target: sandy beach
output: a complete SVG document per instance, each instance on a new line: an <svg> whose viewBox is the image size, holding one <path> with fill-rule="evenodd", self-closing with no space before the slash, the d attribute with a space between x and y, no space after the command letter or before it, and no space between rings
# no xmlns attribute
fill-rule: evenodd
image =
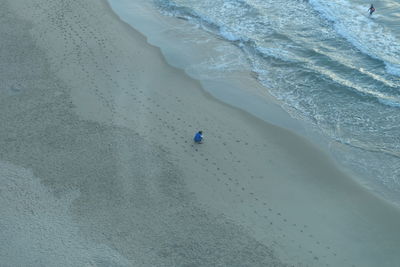
<svg viewBox="0 0 400 267"><path fill-rule="evenodd" d="M400 212L362 187L318 148L297 134L265 122L241 110L219 101L204 91L199 82L167 63L159 49L148 44L145 37L118 18L105 1L41 0L7 0L0 3L1 23L0 72L2 81L0 90L0 238L3 244L0 249L0 266L389 266L397 266L400 260L398 249L400 242ZM205 138L203 145L193 144L192 138L197 130L203 130Z"/></svg>

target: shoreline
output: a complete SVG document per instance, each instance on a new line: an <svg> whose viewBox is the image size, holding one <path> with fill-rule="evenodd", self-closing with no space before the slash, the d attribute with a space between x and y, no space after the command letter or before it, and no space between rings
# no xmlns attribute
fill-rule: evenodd
<svg viewBox="0 0 400 267"><path fill-rule="evenodd" d="M221 56L213 50L226 50L228 58L235 54L240 54L241 50L228 42L221 41L219 37L211 34L181 19L165 16L152 9L147 3L136 3L132 1L123 0L121 1L109 1L114 12L130 27L136 28L141 34L145 35L150 44L159 48L163 56L169 64L182 70L191 77L201 83L203 89L219 100L253 115L268 123L284 128L306 139L330 156L338 167L349 175L360 185L376 196L399 209L400 201L396 195L396 189L392 189L377 179L362 165L358 165L354 160L360 152L352 149L352 147L330 138L310 122L303 119L293 117L284 109L279 101L269 94L268 89L260 83L251 71L247 71L251 66L244 66L240 70L235 70L238 66L231 67L235 69L230 72L222 71L218 76L209 70L209 78L204 74L204 62L214 63L213 58ZM191 37L199 43L188 41ZM192 30L188 33L186 27ZM203 55L200 60L199 54ZM177 41L182 38L182 42ZM233 61L233 65L238 63ZM195 69L200 67L200 71Z"/></svg>
<svg viewBox="0 0 400 267"><path fill-rule="evenodd" d="M32 66L37 66L37 75L29 76L30 69L17 73L30 90L6 98L8 102L0 114L6 126L0 136L3 147L0 160L31 171L35 179L62 202L65 196L76 194L68 208L66 224L74 224L88 248L94 244L108 247L107 259L96 259L99 248L93 245L94 257L78 259L83 263L107 263L124 266L166 266L190 264L206 265L275 266L297 265L318 266L324 265L339 266L391 266L400 259L395 249L400 237L396 230L400 220L399 211L368 192L340 170L327 155L303 138L256 118L245 112L215 99L183 71L168 65L160 50L148 43L143 35L119 20L105 2L88 1L84 3L69 1L34 0L27 8L23 0L7 1L15 13L29 21L29 27L19 28L15 40L24 36L34 52L26 57ZM23 207L15 211L17 218L27 218L27 214L47 214L46 205L35 206L35 202L28 208ZM205 143L199 146L192 145L192 136L199 128L205 132ZM32 262L58 248L51 248L28 254L24 260ZM53 227L44 224L39 231L48 234ZM12 228L6 228L1 236L8 237ZM56 255L65 255L61 244ZM11 84L15 76L4 76ZM23 242L14 248L25 250ZM19 200L10 198L6 203L11 204ZM8 212L0 217L13 218ZM42 7L52 3L48 11ZM17 51L23 51L24 47L16 46ZM17 121L10 114L18 114ZM22 173L18 179L27 179ZM46 236L40 241L47 242Z"/></svg>
<svg viewBox="0 0 400 267"><path fill-rule="evenodd" d="M304 127L297 120L292 118L280 105L276 99L266 91L264 87L255 79L253 71L235 70L229 76L231 80L224 77L213 76L210 78L203 77L201 73L189 67L192 60L198 61L205 54L206 59L211 60L216 54L208 51L215 49L216 43L220 42L220 38L216 35L211 37L201 29L199 29L192 25L193 35L200 35L197 39L210 38L203 45L203 49L199 46L194 49L187 45L187 36L183 36L179 31L180 25L175 23L176 18L170 18L154 12L149 13L147 3L137 4L130 2L132 6L130 6L125 2L120 7L117 3L109 4L113 1L106 1L111 10L121 22L132 28L144 36L149 44L157 48L167 63L169 65L183 71L184 73L200 83L204 91L222 102L251 114L269 123L294 131L305 132ZM228 45L223 48L231 47L233 54L239 53L239 48ZM144 13L146 15L129 17L130 10L138 14ZM172 44L174 39L179 39L180 37L185 39L179 45L176 43ZM178 29L173 37L167 34L176 27ZM150 16L154 16L163 22L158 22ZM246 101L237 101L242 98Z"/></svg>

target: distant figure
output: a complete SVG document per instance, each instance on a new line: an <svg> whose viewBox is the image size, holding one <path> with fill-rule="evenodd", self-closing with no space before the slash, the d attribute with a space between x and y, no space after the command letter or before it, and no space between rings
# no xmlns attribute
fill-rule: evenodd
<svg viewBox="0 0 400 267"><path fill-rule="evenodd" d="M370 14L370 17L373 13L374 11L375 13L375 9L372 3L370 7L368 10Z"/></svg>
<svg viewBox="0 0 400 267"><path fill-rule="evenodd" d="M194 137L194 142L200 144L202 143L203 137L202 131L200 131L196 133Z"/></svg>

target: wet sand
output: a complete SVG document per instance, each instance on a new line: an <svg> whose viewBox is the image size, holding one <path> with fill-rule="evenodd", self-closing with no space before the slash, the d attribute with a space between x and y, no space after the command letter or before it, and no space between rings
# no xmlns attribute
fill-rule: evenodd
<svg viewBox="0 0 400 267"><path fill-rule="evenodd" d="M105 2L90 0L85 1L59 0L9 0L0 4L3 21L0 32L5 38L1 48L0 129L0 188L1 192L0 237L7 246L0 247L0 260L4 266L307 266L395 266L400 259L397 250L400 238L397 228L400 222L399 211L366 191L335 165L328 156L296 134L264 122L240 110L217 101L203 90L198 81L166 63L158 48L149 45L143 36L118 19ZM200 145L193 145L192 138L197 130L204 130L205 142Z"/></svg>

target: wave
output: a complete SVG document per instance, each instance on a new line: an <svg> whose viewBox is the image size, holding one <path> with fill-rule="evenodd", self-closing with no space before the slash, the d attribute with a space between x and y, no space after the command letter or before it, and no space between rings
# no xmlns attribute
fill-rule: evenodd
<svg viewBox="0 0 400 267"><path fill-rule="evenodd" d="M308 40L294 40L289 35L280 33L278 28L274 29L275 25L272 27L263 14L260 6L253 6L244 1L223 1L215 6L222 5L219 9L223 15L235 17L239 22L231 22L216 18L214 13L210 11L206 13L197 11L193 8L180 5L179 1L163 0L156 0L164 14L184 19L199 26L204 30L221 37L239 47L245 52L252 62L254 71L260 75L265 75L266 71L258 66L255 57L260 57L266 60L273 60L272 64L279 65L294 64L303 65L304 71L308 72L306 68L318 75L322 75L351 91L358 93L362 97L375 98L379 103L393 107L400 107L400 98L398 94L398 82L393 82L386 78L354 64L346 62L345 55L337 55L333 53L319 52L317 48L306 48ZM355 26L347 27L351 20L335 23L335 28L355 44L366 51L375 51L375 44L366 46L362 43L366 38L372 39L369 29L360 39L354 38L361 23L371 24L368 18L363 16L356 20ZM320 3L316 0L310 0L311 4L315 6L318 11L333 21L337 21L337 9L352 10L348 2L344 1L324 3ZM329 64L341 65L346 70L344 75L335 72L315 61L309 60L316 57L327 58ZM371 79L366 85L360 85L345 76L348 72ZM400 65L386 62L387 73L400 74ZM379 38L388 41L380 43L392 44L393 36L386 34ZM393 93L379 91L378 88L390 89ZM267 42L264 32L268 32L268 38L274 41ZM346 11L354 13L349 17L355 17L360 12ZM254 29L264 27L263 31ZM245 17L249 21L242 23ZM247 17L250 13L254 17ZM375 58L380 57L372 53ZM392 61L397 61L395 56Z"/></svg>
<svg viewBox="0 0 400 267"><path fill-rule="evenodd" d="M383 61L387 67L387 72L393 75L400 76L400 41L392 31L382 23L379 23L379 16L370 17L367 13L367 9L365 5L356 5L345 0L328 1L314 0L308 0L312 7L324 18L332 22L336 32L347 40L358 49L362 52L376 59Z"/></svg>

